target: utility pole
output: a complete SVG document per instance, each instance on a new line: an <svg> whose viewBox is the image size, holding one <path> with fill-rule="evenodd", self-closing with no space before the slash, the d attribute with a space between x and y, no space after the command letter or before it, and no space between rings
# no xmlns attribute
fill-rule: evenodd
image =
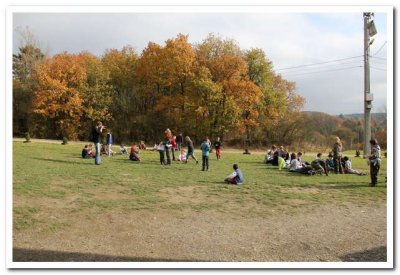
<svg viewBox="0 0 400 275"><path fill-rule="evenodd" d="M364 153L363 151L364 156L368 154L370 150L370 146L369 141L371 138L371 111L372 107L373 95L370 90L370 74L369 59L370 45L373 43L374 39L370 40L370 37L374 36L377 32L373 20L370 18L375 15L370 12L363 13L364 21Z"/></svg>

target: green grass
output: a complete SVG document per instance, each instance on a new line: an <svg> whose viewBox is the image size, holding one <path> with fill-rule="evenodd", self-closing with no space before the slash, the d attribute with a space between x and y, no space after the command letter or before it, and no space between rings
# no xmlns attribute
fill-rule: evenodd
<svg viewBox="0 0 400 275"><path fill-rule="evenodd" d="M24 230L37 227L49 213L62 212L64 217L45 227L50 230L66 227L70 224L69 215L85 215L89 212L102 213L116 209L128 213L132 211L143 210L152 211L165 210L178 213L182 211L218 211L224 213L237 213L238 217L253 215L267 215L273 211L301 211L304 207L328 204L344 205L351 203L360 205L369 203L386 201L386 158L382 162L378 187L374 188L367 187L370 180L369 176L346 175L306 176L279 170L274 167L263 164L264 154L244 155L240 153L228 153L223 151L222 159L217 161L212 153L210 157L210 172L201 172L201 161L196 165L191 159L187 165L174 161L172 166L161 166L158 160L159 156L157 152L145 151L141 152L142 161L138 164L131 161L125 156L102 157L102 165L96 166L93 159L80 159L81 145L77 144L62 145L58 144L13 142L13 174L14 230ZM243 186L228 185L223 182L224 177L232 172L232 163L237 163L245 175L245 182ZM353 157L355 152L344 152L352 158L353 168L369 171L365 160ZM200 150L194 153L201 160ZM314 157L310 155L304 159L311 161ZM58 208L54 210L55 203Z"/></svg>

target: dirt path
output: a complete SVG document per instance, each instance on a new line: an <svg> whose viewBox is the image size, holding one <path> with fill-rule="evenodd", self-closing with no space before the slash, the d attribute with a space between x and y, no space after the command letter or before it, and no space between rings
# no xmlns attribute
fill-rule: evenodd
<svg viewBox="0 0 400 275"><path fill-rule="evenodd" d="M76 217L71 227L51 233L25 232L16 233L14 237L14 261L259 261L263 262L274 261L386 261L386 204L376 206L371 205L361 207L353 205L339 207L331 206L324 206L313 209L308 209L296 214L278 214L263 218L248 218L245 213L224 214L213 212L148 212L140 211L128 214L113 212L101 215L97 214Z"/></svg>

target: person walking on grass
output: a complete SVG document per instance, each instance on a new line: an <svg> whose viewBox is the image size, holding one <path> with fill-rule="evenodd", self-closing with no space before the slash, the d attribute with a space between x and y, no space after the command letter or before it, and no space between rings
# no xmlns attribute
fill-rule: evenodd
<svg viewBox="0 0 400 275"><path fill-rule="evenodd" d="M105 128L100 120L95 124L97 125L93 127L92 133L93 141L95 144L96 153L95 156L95 163L96 165L100 165L101 163L101 139L102 133Z"/></svg>
<svg viewBox="0 0 400 275"><path fill-rule="evenodd" d="M202 171L203 171L207 170L208 172L209 166L209 154L211 146L209 141L208 138L205 138L205 139L201 145L200 147L202 151Z"/></svg>
<svg viewBox="0 0 400 275"><path fill-rule="evenodd" d="M214 143L214 147L216 151L216 156L218 161L221 157L221 148L222 144L220 140L220 137L217 137L217 139Z"/></svg>
<svg viewBox="0 0 400 275"><path fill-rule="evenodd" d="M370 142L371 148L371 153L366 156L368 159L368 163L370 167L370 172L371 182L368 186L374 187L377 185L378 181L378 174L380 169L381 159L381 150L379 145L376 139L372 139L368 142Z"/></svg>
<svg viewBox="0 0 400 275"><path fill-rule="evenodd" d="M187 137L185 139L188 145L188 152L187 150L186 160L185 162L186 164L189 158L190 155L196 162L197 165L198 163L198 161L194 155L194 148L193 143L189 136L185 136Z"/></svg>

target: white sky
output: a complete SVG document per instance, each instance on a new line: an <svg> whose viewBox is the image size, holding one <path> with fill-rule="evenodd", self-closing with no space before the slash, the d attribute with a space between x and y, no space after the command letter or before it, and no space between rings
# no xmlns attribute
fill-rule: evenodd
<svg viewBox="0 0 400 275"><path fill-rule="evenodd" d="M209 33L215 33L224 38L232 38L237 40L242 49L262 48L273 63L275 69L287 79L296 82L297 92L306 98L305 111L318 111L333 114L363 113L363 20L362 13L349 12L331 13L256 13L107 13L14 13L13 22L13 29L29 27L39 42L42 49L51 55L64 51L75 53L82 51L88 51L99 56L107 49L115 48L120 49L126 45L132 45L140 53L150 40L162 44L166 39L174 37L179 33L188 34L190 42L195 43L201 42ZM384 110L387 98L386 61L387 38L386 13L376 13L375 22L378 32L371 47L371 56L380 49L377 55L371 59L371 91L374 95L373 112L380 112ZM284 68L335 60L354 57L341 61L297 68L280 70ZM20 35L14 30L13 43L13 51L16 52L21 44Z"/></svg>

